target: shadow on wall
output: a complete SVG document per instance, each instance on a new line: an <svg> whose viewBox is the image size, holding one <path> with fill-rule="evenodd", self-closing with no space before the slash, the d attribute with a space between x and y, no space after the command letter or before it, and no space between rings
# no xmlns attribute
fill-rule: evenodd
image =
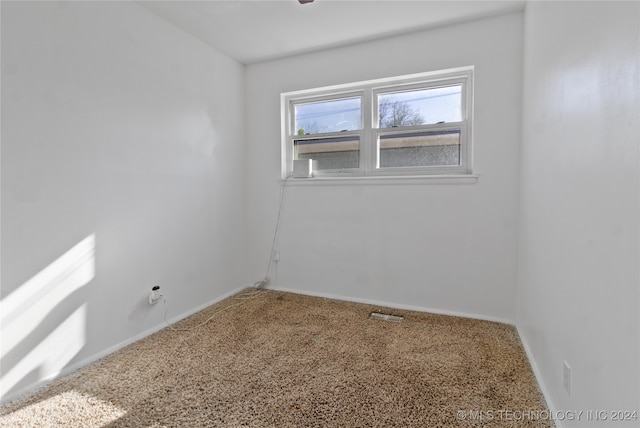
<svg viewBox="0 0 640 428"><path fill-rule="evenodd" d="M86 344L86 287L95 276L95 235L91 234L4 298L1 302L1 324L0 397L4 400L22 389L57 375L66 367Z"/></svg>

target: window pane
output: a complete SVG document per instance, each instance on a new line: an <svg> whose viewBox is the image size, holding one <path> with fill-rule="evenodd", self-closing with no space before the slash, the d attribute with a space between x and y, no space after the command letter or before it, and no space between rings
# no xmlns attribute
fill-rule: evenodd
<svg viewBox="0 0 640 428"><path fill-rule="evenodd" d="M359 136L344 136L346 137L326 138L322 138L307 140L294 140L294 159L311 159L316 162L314 164L314 169L319 170L329 170L351 168L359 168Z"/></svg>
<svg viewBox="0 0 640 428"><path fill-rule="evenodd" d="M378 159L379 168L398 167L450 166L460 165L460 130L447 130L419 133L384 135L379 138Z"/></svg>
<svg viewBox="0 0 640 428"><path fill-rule="evenodd" d="M337 132L361 129L361 98L349 98L344 99L307 103L295 104L295 128L294 133L301 135L305 135L332 132Z"/></svg>
<svg viewBox="0 0 640 428"><path fill-rule="evenodd" d="M461 93L462 85L456 85L447 87L378 94L378 107L379 127L384 128L452 122L458 122L462 120L461 111L462 103Z"/></svg>

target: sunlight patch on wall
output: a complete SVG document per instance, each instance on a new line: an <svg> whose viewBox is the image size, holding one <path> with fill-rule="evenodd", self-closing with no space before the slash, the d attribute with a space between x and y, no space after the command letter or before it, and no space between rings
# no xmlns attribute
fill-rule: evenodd
<svg viewBox="0 0 640 428"><path fill-rule="evenodd" d="M26 355L20 359L18 363L5 373L0 380L3 394L10 390L25 376L34 370L40 370L40 379L57 376L73 358L84 346L86 342L86 303L75 311L52 332Z"/></svg>
<svg viewBox="0 0 640 428"><path fill-rule="evenodd" d="M68 309L61 305L75 292L89 283L95 277L95 235L91 234L69 250L1 301L1 342L2 370L1 387L3 395L32 371L38 369L42 377L50 377L61 371L85 344L86 305ZM61 324L49 326L42 324L54 310L70 313ZM14 366L7 368L8 355L13 351L24 352ZM25 351L18 351L19 345L27 343L27 340L37 344ZM42 329L49 334L41 333L42 338L34 337Z"/></svg>

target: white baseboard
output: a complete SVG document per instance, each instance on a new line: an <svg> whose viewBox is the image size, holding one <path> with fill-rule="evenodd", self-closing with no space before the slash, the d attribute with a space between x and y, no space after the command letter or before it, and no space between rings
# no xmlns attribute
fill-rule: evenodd
<svg viewBox="0 0 640 428"><path fill-rule="evenodd" d="M162 323L140 333L107 349L66 367L60 371L49 375L35 383L15 392L2 397L0 403L4 404L25 398L33 394L55 379L72 373L83 367L88 365L129 345L165 328L167 325L163 319ZM234 295L247 288L247 286L241 286L193 309L178 315L167 320L169 324L173 324L225 299Z"/></svg>
<svg viewBox="0 0 640 428"><path fill-rule="evenodd" d="M525 338L520 329L516 323L516 328L528 360L532 368L533 372L543 396L549 409L551 415L558 415L558 410L555 406L547 389L544 382L540 371L533 356L531 349L528 344ZM556 427L557 428L563 428L561 421L553 419Z"/></svg>
<svg viewBox="0 0 640 428"><path fill-rule="evenodd" d="M276 286L266 288L270 290L288 292L298 294L344 301L367 304L396 309L409 310L419 312L424 312L442 315L447 315L500 323L515 326L514 321L496 317L491 317L475 314L438 309L434 308L386 302L368 299L337 295L332 294L285 288Z"/></svg>

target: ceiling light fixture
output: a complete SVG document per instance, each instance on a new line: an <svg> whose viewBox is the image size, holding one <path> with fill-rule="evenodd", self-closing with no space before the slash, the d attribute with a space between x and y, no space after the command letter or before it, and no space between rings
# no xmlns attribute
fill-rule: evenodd
<svg viewBox="0 0 640 428"><path fill-rule="evenodd" d="M315 0L298 0L300 4L312 3Z"/></svg>

